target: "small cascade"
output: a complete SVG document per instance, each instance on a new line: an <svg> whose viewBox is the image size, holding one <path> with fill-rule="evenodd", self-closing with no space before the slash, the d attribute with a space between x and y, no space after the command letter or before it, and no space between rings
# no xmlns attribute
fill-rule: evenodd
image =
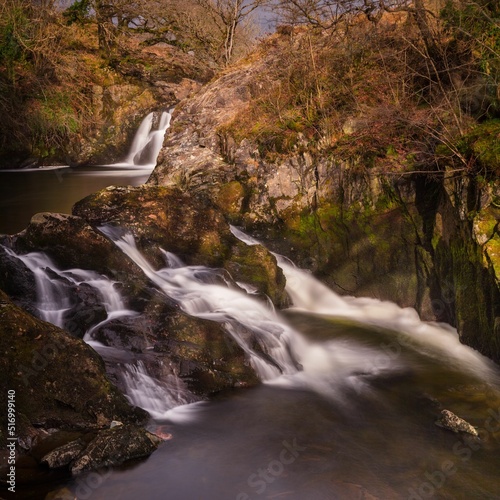
<svg viewBox="0 0 500 500"><path fill-rule="evenodd" d="M35 279L37 291L37 302L35 305L40 315L40 318L57 326L63 328L64 326L64 315L73 305L71 300L67 292L67 286L65 281L61 281L56 267L46 254L39 252L34 252L24 255L18 255L6 247L6 252L10 255L20 260L33 272Z"/></svg>
<svg viewBox="0 0 500 500"><path fill-rule="evenodd" d="M37 288L37 302L36 307L42 319L61 328L65 328L65 314L75 305L70 293L72 288L85 284L95 289L101 299L101 303L107 314L107 318L89 329L84 337L85 341L90 338L90 332L106 322L118 317L133 315L137 312L126 309L121 296L115 287L115 282L104 276L93 271L78 269L60 270L45 253L33 252L22 255L15 254L12 250L5 248L8 254L20 260L33 272Z"/></svg>
<svg viewBox="0 0 500 500"><path fill-rule="evenodd" d="M78 305L71 298L73 288L84 284L96 290L100 298L100 302L107 314L106 318L87 329L83 339L90 345L108 362L116 366L117 376L125 390L125 394L133 404L141 407L157 418L174 407L194 402L198 400L187 388L182 380L173 373L168 374L164 380L159 380L149 374L146 364L140 360L136 360L125 351L104 345L92 339L92 334L102 326L114 319L138 315L136 311L127 309L120 294L112 280L93 271L78 269L60 270L45 253L35 252L17 256L12 250L4 248L8 254L20 260L34 273L37 289L37 300L36 307L42 319L62 328L67 328L66 314ZM91 322L92 318L87 316L86 320Z"/></svg>
<svg viewBox="0 0 500 500"><path fill-rule="evenodd" d="M165 416L165 413L175 407L191 403L198 400L187 388L184 382L178 377L173 374L167 375L162 381L150 375L144 362L139 359L137 362L124 365L124 369L120 376L122 384L126 387L126 395L131 403L146 410L152 416L158 418Z"/></svg>
<svg viewBox="0 0 500 500"><path fill-rule="evenodd" d="M278 263L286 278L286 290L293 303L293 309L322 316L348 319L352 322L381 327L394 332L395 349L408 347L427 356L433 357L454 366L459 370L467 370L487 378L492 374L491 362L476 351L460 343L456 330L448 325L424 322L413 308L402 308L394 303L370 298L359 298L347 296L340 296L316 279L311 273L296 267L290 259L274 253ZM305 373L309 365L314 370L323 364L319 358L324 358L329 343L322 345L322 352L320 356L317 349L308 352L302 362ZM232 234L248 245L260 244L259 241L247 235L235 227L231 227ZM341 357L348 360L356 365L356 359L368 357L368 352L362 353L359 348L354 352ZM331 361L338 357L338 353L346 347L336 345L329 357ZM398 370L398 362L394 359L393 368ZM366 366L366 362L359 362L360 369ZM342 361L336 360L335 365L342 365ZM376 356L377 352L370 353Z"/></svg>
<svg viewBox="0 0 500 500"><path fill-rule="evenodd" d="M392 303L373 299L339 296L317 280L309 273L296 267L288 258L274 254L287 279L286 290L293 303L293 309L304 312L310 317L340 318L353 324L374 326L383 330L378 340L374 333L368 342L338 336L320 342L306 339L280 316L272 306L254 297L254 289L248 284L221 280L218 271L202 266L187 266L174 254L163 250L166 266L156 271L139 250L132 235L119 228L104 226L99 230L128 256L166 297L175 301L187 315L219 322L246 354L254 370L262 380L275 385L312 390L328 398L351 402L353 392L371 391L370 381L375 377L406 373L421 355L457 373L468 373L487 381L493 374L490 361L460 342L455 330L448 326L422 322L413 308L403 309ZM93 332L107 322L120 317L132 316L139 313L127 309L114 281L93 271L78 269L60 270L44 253L36 252L20 255L6 248L9 254L19 259L35 274L38 298L37 307L42 318L64 328L67 324L66 319L80 298L75 289L92 288L98 296L106 313L105 319L100 316L86 332L84 339L103 357L131 402L159 418L174 407L198 401L170 366L154 364L156 359L154 352L138 353L103 345L92 339ZM234 235L249 245L261 244L235 228L231 228ZM387 345L391 346L391 355L387 356Z"/></svg>
<svg viewBox="0 0 500 500"><path fill-rule="evenodd" d="M183 266L178 259L165 252L166 260L175 266L154 270L137 248L133 236L111 227L101 227L100 230L109 238L142 269L145 274L164 294L177 302L183 311L192 316L216 321L222 324L248 356L253 367L262 380L271 380L283 374L292 374L298 372L297 354L305 340L279 318L272 308L238 289L211 283L206 280L207 275L213 275L214 271L202 266ZM252 345L256 341L265 354L256 352Z"/></svg>
<svg viewBox="0 0 500 500"><path fill-rule="evenodd" d="M170 125L171 116L171 112L162 112L157 120L155 120L157 114L152 112L145 117L138 129L135 135L128 154L124 162L116 164L114 166L134 168L153 168L156 164L157 158L162 147L165 134ZM155 121L159 122L155 129Z"/></svg>

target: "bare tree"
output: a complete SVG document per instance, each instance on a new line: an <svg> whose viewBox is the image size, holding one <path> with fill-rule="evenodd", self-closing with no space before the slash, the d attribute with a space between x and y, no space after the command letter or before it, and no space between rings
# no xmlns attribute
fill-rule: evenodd
<svg viewBox="0 0 500 500"><path fill-rule="evenodd" d="M236 38L238 30L242 25L257 8L265 4L268 0L253 0L249 1L241 0L196 0L208 13L215 24L221 36L224 64L229 64L233 57Z"/></svg>

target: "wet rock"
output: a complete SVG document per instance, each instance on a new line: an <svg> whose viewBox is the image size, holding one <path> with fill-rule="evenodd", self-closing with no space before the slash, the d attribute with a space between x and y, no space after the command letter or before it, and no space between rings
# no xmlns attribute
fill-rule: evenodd
<svg viewBox="0 0 500 500"><path fill-rule="evenodd" d="M118 318L105 323L100 327L92 332L92 338L102 343L107 346L122 348L135 352L143 352L152 342L148 340L149 326L147 318L142 317L128 317Z"/></svg>
<svg viewBox="0 0 500 500"><path fill-rule="evenodd" d="M117 226L119 231L129 230L134 234L138 247L155 267L165 267L165 258L161 249L174 253L184 262L189 265L203 265L213 267L223 267L229 271L235 281L246 281L256 286L261 294L269 296L276 305L281 306L287 303L286 295L284 291L285 280L281 271L277 266L275 258L263 247L248 247L233 236L221 211L205 196L201 194L190 195L174 188L151 186L119 190L114 187L107 188L80 201L74 207L74 214L84 219L94 226L107 224Z"/></svg>
<svg viewBox="0 0 500 500"><path fill-rule="evenodd" d="M63 467L68 465L79 456L86 446L86 444L82 439L78 439L53 450L41 458L41 463L46 465L51 468L56 468Z"/></svg>
<svg viewBox="0 0 500 500"><path fill-rule="evenodd" d="M15 249L23 253L34 251L41 251L46 253L56 264L60 269L70 269L74 268L91 269L99 273L110 274L120 272L137 274L132 263L123 258L122 253L110 241L88 224L84 219L70 215L44 212L33 216L27 228L16 236L14 240Z"/></svg>
<svg viewBox="0 0 500 500"><path fill-rule="evenodd" d="M469 434L475 437L479 436L475 428L467 422L450 411L445 409L441 411L440 418L436 421L436 425L457 433L464 433Z"/></svg>
<svg viewBox="0 0 500 500"><path fill-rule="evenodd" d="M131 406L126 399L107 379L103 362L92 348L57 327L37 319L13 304L4 293L0 290L0 370L3 375L0 384L1 391L13 390L16 394L17 428L19 438L30 447L36 442L37 436L46 429L64 429L71 430L94 429L109 425L112 420L120 420L124 422L143 422L147 416L144 411ZM6 414L2 414L0 425L6 430ZM6 437L4 433L0 437L3 447L6 442Z"/></svg>
<svg viewBox="0 0 500 500"><path fill-rule="evenodd" d="M64 329L74 336L82 339L86 332L91 326L99 323L106 319L107 313L102 302L102 298L96 289L84 283L80 285L72 287L68 289L68 298L70 298L73 305L64 315Z"/></svg>
<svg viewBox="0 0 500 500"><path fill-rule="evenodd" d="M27 268L23 262L13 256L8 254L7 250L2 246L0 246L0 289L4 290L11 298L15 303L29 310L30 312L34 312L33 304L36 302L36 283L32 272Z"/></svg>
<svg viewBox="0 0 500 500"><path fill-rule="evenodd" d="M109 466L119 465L129 460L149 456L163 440L155 435L138 426L129 424L125 425L118 421L113 421L110 428L90 433L83 437L69 442L52 450L41 458L41 463L51 468L69 467L73 474L78 474L82 472Z"/></svg>
<svg viewBox="0 0 500 500"><path fill-rule="evenodd" d="M171 329L171 334L167 344L163 344L172 360L176 363L178 373L186 382L189 388L196 394L206 396L217 392L223 389L238 386L255 386L259 381L243 350L221 325L210 321L193 318L180 314L170 319ZM156 351L162 351L161 344L156 344Z"/></svg>
<svg viewBox="0 0 500 500"><path fill-rule="evenodd" d="M72 474L76 475L86 471L104 467L115 466L119 465L129 460L144 457L150 455L158 446L163 440L142 428L131 425L124 426L119 426L101 431L88 445L81 455L73 462L70 469Z"/></svg>

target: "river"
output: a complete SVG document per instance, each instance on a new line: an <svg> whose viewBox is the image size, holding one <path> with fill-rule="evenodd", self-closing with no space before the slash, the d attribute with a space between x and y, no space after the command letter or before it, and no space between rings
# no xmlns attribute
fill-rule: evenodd
<svg viewBox="0 0 500 500"><path fill-rule="evenodd" d="M171 436L147 459L119 468L86 474L40 487L20 487L20 498L42 499L49 490L65 487L67 498L102 500L110 499L229 500L269 499L300 500L485 499L500 499L500 388L498 367L458 341L457 333L449 326L421 322L415 312L384 301L338 296L308 274L279 257L293 306L279 313L244 294L196 280L196 272L179 264L155 271L127 238L102 231L130 256L162 293L176 301L187 313L227 323L231 334L237 335L237 325L258 329L268 335L284 374L275 373L248 353L264 383L255 388L226 391L212 400L186 404L179 398L158 410L138 378L129 397L151 413L150 429ZM13 233L23 229L33 214L40 211L70 212L73 202L109 184L140 184L146 180L151 169L117 166L0 173L0 232ZM52 266L50 280L58 273L62 278L88 282L108 296L108 315L133 314L125 309L106 279L85 272L68 274ZM455 433L435 425L442 409L450 410L477 427L479 438ZM289 362L279 344L284 337L296 363ZM85 339L105 356L105 349L91 340L91 329ZM47 320L58 323L60 315L45 312ZM23 256L29 266L36 266L36 256ZM162 381L157 381L155 398L162 394ZM234 230L236 235L253 245L253 241Z"/></svg>
<svg viewBox="0 0 500 500"><path fill-rule="evenodd" d="M281 313L246 294L199 277L211 269L185 266L172 255L166 268L155 270L136 247L132 235L102 227L101 231L137 264L159 291L177 302L185 312L224 323L231 334L238 335L238 328L259 330L275 362L267 367L252 361L259 354L247 347L249 357L264 383L255 388L226 391L212 400L186 404L186 397L176 399L165 383L148 378L147 385L138 370L129 373L126 392L131 400L151 413L150 430L170 436L148 459L119 468L81 475L66 482L65 487L76 499L110 499L228 500L271 499L309 500L476 499L500 499L500 383L498 367L478 353L459 342L456 331L448 326L420 321L414 310L373 299L339 296L285 258L277 257L287 279L287 291L294 305ZM480 437L454 433L435 424L443 408L452 411L476 427ZM108 288L108 280L71 270L72 279L87 281L115 299L108 298L109 314L131 314ZM91 341L92 328L86 338L105 358L108 348ZM54 284L54 273L68 277L53 266L49 279ZM25 492L27 498L41 498L34 493ZM280 364L283 374L271 369ZM42 257L28 254L25 260ZM251 245L253 239L242 236ZM235 236L243 233L233 228Z"/></svg>
<svg viewBox="0 0 500 500"><path fill-rule="evenodd" d="M91 492L91 499L119 498L125 500L146 499L193 500L291 499L296 500L407 499L434 498L471 500L500 498L498 420L489 422L495 433L484 430L490 411L498 417L500 404L498 385L494 389L480 377L448 367L444 361L405 347L398 351L383 350L398 338L395 332L348 323L331 318L295 312L285 314L288 322L317 344L319 356L325 343L332 342L338 346L339 365L322 366L317 358L318 370L324 370L323 385L301 387L279 381L268 383L254 389L229 392L210 402L198 403L172 411L170 418L160 419L150 425L173 435L148 460L101 476L85 476L70 482L69 487L83 498ZM435 426L438 401L483 428L481 443L467 442L464 438Z"/></svg>

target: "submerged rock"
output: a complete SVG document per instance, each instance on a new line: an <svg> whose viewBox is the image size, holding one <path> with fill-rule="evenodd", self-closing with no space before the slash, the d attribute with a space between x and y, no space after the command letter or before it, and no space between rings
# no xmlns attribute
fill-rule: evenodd
<svg viewBox="0 0 500 500"><path fill-rule="evenodd" d="M436 425L443 428L447 429L456 433L464 433L469 434L475 437L479 437L477 430L470 424L450 411L445 409L441 411L440 418L436 421Z"/></svg>

